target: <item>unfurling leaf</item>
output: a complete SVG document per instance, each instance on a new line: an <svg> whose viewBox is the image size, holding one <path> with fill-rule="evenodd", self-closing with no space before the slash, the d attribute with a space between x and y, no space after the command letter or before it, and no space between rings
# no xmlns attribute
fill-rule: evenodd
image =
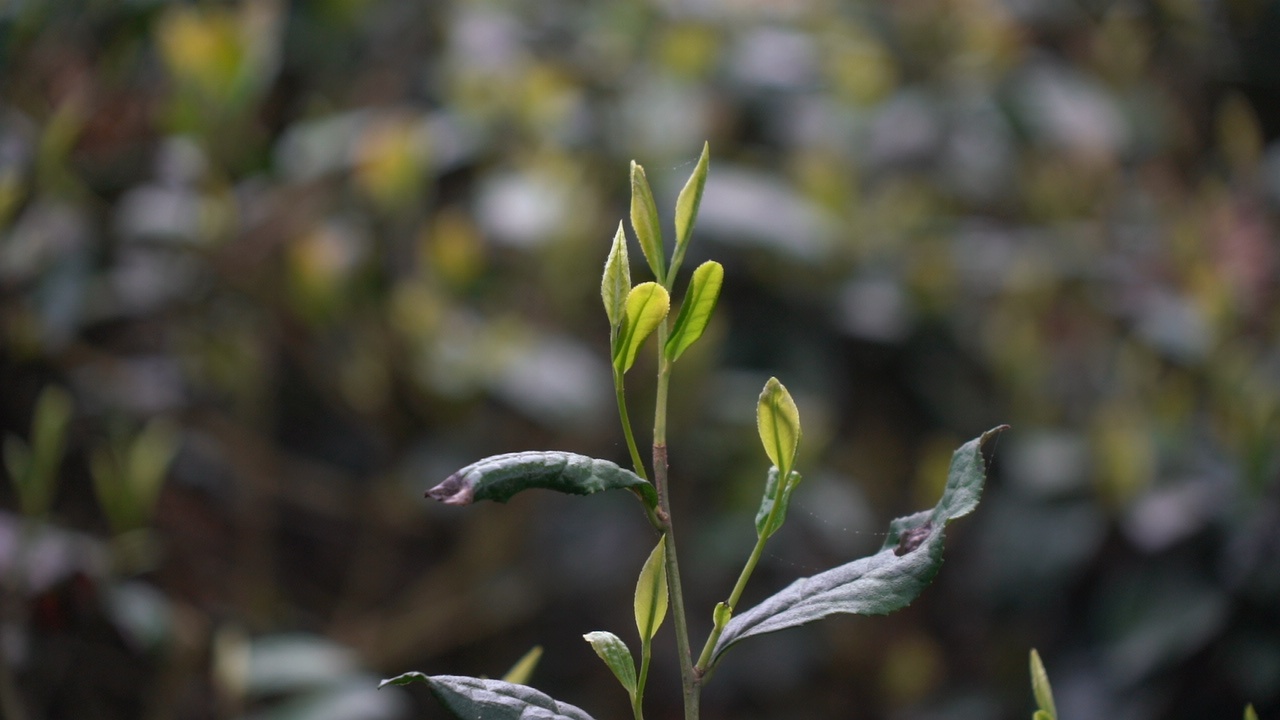
<svg viewBox="0 0 1280 720"><path fill-rule="evenodd" d="M616 369L624 374L633 365L640 346L665 318L669 310L669 296L665 288L653 282L647 282L636 286L628 294L624 319L615 340L613 351L613 362Z"/></svg>
<svg viewBox="0 0 1280 720"><path fill-rule="evenodd" d="M505 502L520 491L534 488L547 489L569 494L586 495L604 490L623 489L632 491L652 509L657 505L657 493L651 484L630 471L608 461L566 452L531 451L492 456L462 468L428 491L425 495L446 504L467 505L480 500Z"/></svg>
<svg viewBox="0 0 1280 720"><path fill-rule="evenodd" d="M631 288L630 270L624 230L620 221L604 269L601 286L601 293L604 306L611 328L616 330L622 323L625 315L626 301Z"/></svg>
<svg viewBox="0 0 1280 720"><path fill-rule="evenodd" d="M460 720L473 720L478 717L487 720L593 720L591 716L575 706L559 702L540 692L525 686L496 680L447 675L429 676L419 672L409 672L381 682L379 688L389 685L405 685L416 682L424 683L441 703Z"/></svg>
<svg viewBox="0 0 1280 720"><path fill-rule="evenodd" d="M512 666L501 679L505 682L522 685L526 685L542 656L544 649L540 646L534 646Z"/></svg>
<svg viewBox="0 0 1280 720"><path fill-rule="evenodd" d="M647 641L652 639L663 622L668 608L668 590L665 569L665 535L663 535L643 565L637 584L634 602L635 617L638 630L642 640Z"/></svg>
<svg viewBox="0 0 1280 720"><path fill-rule="evenodd" d="M732 645L746 638L802 625L838 613L873 615L890 613L908 605L926 588L941 567L945 526L949 521L967 514L977 506L985 480L986 468L982 448L1006 428L1002 425L963 445L953 455L946 486L936 508L893 520L886 541L876 554L792 583L780 592L734 618L720 637L713 652L713 663Z"/></svg>
<svg viewBox="0 0 1280 720"><path fill-rule="evenodd" d="M766 486L756 518L757 534L759 538L768 538L778 530L784 522L791 495L801 479L800 473L792 471L786 483L779 483L779 473L777 467L772 467L768 474ZM774 505L779 505L775 516L773 511Z"/></svg>
<svg viewBox="0 0 1280 720"><path fill-rule="evenodd" d="M702 197L708 172L709 156L709 143L704 143L703 150L696 166L677 199L675 213L675 227L676 245L669 273L674 276L685 256Z"/></svg>
<svg viewBox="0 0 1280 720"><path fill-rule="evenodd" d="M596 654L601 658L614 674L629 695L634 696L637 688L636 672L632 655L624 642L614 634L603 631L594 631L583 636L591 645Z"/></svg>
<svg viewBox="0 0 1280 720"><path fill-rule="evenodd" d="M1033 649L1030 652L1030 673L1033 692L1038 708L1038 716L1041 712L1050 720L1056 720L1057 712L1048 676L1037 650Z"/></svg>
<svg viewBox="0 0 1280 720"><path fill-rule="evenodd" d="M660 281L665 278L665 257L658 211L643 167L632 161L630 175L631 193L630 216L632 224L643 253L655 277Z"/></svg>
<svg viewBox="0 0 1280 720"><path fill-rule="evenodd" d="M707 261L698 267L694 272L680 310L664 349L664 353L668 360L673 362L703 334L718 300L723 281L724 272L722 266L714 261Z"/></svg>
<svg viewBox="0 0 1280 720"><path fill-rule="evenodd" d="M759 435L767 455L781 473L786 474L790 472L801 434L800 420L796 404L787 390L776 378L769 378L759 398L757 416Z"/></svg>

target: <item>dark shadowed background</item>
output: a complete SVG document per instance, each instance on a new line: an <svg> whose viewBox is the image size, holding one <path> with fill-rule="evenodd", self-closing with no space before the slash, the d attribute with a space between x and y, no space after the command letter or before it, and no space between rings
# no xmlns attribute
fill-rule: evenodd
<svg viewBox="0 0 1280 720"><path fill-rule="evenodd" d="M845 618L746 642L726 658L705 694L704 718L961 720L1029 717L1028 649L1043 654L1064 720L1237 719L1248 701L1267 719L1280 714L1280 7L1270 0L684 0L617 2L558 0L219 2L8 0L0 8L0 416L6 443L0 522L0 707L12 718L367 720L444 717L422 688L375 690L379 679L406 671L499 676L535 644L546 652L530 684L603 719L628 717L626 696L580 636L605 629L632 641L631 589L655 537L632 497L523 494L507 505L444 508L421 494L453 470L490 453L557 448L627 462L611 391L599 272L628 198L628 161L645 165L668 229L675 195L709 140L712 166L687 268L712 257L726 266L725 291L709 332L677 365L671 404L673 500L696 646L748 553L767 462L755 436L754 400L770 374L787 383L803 415L802 484L743 601L749 606L792 580L875 550L890 518L934 504L952 448L1006 421L984 503L951 531L940 579L911 608L887 618ZM679 684L669 627L661 634L649 691L651 718L677 717ZM627 377L642 446L649 436L654 364L648 352ZM33 477L57 479L47 512L30 496ZM40 440L66 429L64 455ZM633 243L635 280L649 280Z"/></svg>

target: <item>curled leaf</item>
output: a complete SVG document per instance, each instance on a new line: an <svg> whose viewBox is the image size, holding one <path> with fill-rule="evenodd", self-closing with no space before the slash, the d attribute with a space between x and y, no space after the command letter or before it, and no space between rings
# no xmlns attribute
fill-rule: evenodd
<svg viewBox="0 0 1280 720"><path fill-rule="evenodd" d="M444 675L428 676L419 672L409 672L380 682L379 689L388 685L406 685L417 682L426 684L434 696L456 717L462 720L481 718L485 720L593 720L588 714L575 706L559 702L540 692L525 686L496 680Z"/></svg>
<svg viewBox="0 0 1280 720"><path fill-rule="evenodd" d="M611 633L603 631L594 631L583 636L591 645L596 654L602 659L629 694L633 696L637 689L637 681L634 660L624 641Z"/></svg>
<svg viewBox="0 0 1280 720"><path fill-rule="evenodd" d="M634 611L638 630L642 640L648 641L652 639L663 622L668 609L668 590L665 569L665 535L663 535L643 565L637 584L634 602Z"/></svg>
<svg viewBox="0 0 1280 720"><path fill-rule="evenodd" d="M718 300L723 281L724 272L722 266L714 261L707 261L698 267L694 272L678 315L664 349L667 359L674 362L679 356L703 334Z"/></svg>
<svg viewBox="0 0 1280 720"><path fill-rule="evenodd" d="M451 505L468 505L479 500L505 502L520 491L534 488L547 489L569 494L586 495L604 490L623 489L632 491L651 508L657 505L656 491L651 484L633 473L611 462L572 453L548 451L530 451L491 456L458 470L426 493L428 497Z"/></svg>
<svg viewBox="0 0 1280 720"><path fill-rule="evenodd" d="M778 530L784 522L791 494L802 478L795 470L790 473L788 481L779 488L779 473L777 467L772 467L768 474L766 486L756 518L757 535L761 538L768 538ZM779 505L776 514L772 511L775 505Z"/></svg>
<svg viewBox="0 0 1280 720"><path fill-rule="evenodd" d="M766 384L759 398L757 413L758 432L766 453L773 464L784 474L790 472L801 434L800 420L796 404L787 390L777 379L771 377Z"/></svg>
<svg viewBox="0 0 1280 720"><path fill-rule="evenodd" d="M631 191L630 219L643 253L655 277L660 280L665 277L665 257L658 211L643 167L632 160L630 173Z"/></svg>
<svg viewBox="0 0 1280 720"><path fill-rule="evenodd" d="M732 645L746 638L802 625L838 613L873 615L890 613L908 605L927 587L941 566L945 525L950 521L967 514L977 506L985 480L986 466L983 447L1006 428L1002 425L963 445L954 453L943 495L934 508L892 521L885 543L876 554L795 582L758 605L734 617L720 637L713 652L713 664Z"/></svg>
<svg viewBox="0 0 1280 720"><path fill-rule="evenodd" d="M625 317L615 340L613 351L613 362L616 369L624 373L631 368L640 347L647 338L664 320L669 310L669 296L665 288L653 282L646 282L634 287L627 297Z"/></svg>

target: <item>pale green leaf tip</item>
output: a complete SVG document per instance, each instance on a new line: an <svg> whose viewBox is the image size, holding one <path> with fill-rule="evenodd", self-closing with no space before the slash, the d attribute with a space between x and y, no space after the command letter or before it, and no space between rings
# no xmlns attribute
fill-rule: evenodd
<svg viewBox="0 0 1280 720"><path fill-rule="evenodd" d="M1244 715L1244 720L1259 720L1255 709L1252 704L1247 704Z"/></svg>
<svg viewBox="0 0 1280 720"><path fill-rule="evenodd" d="M535 645L513 665L503 677L502 681L514 684L527 685L543 654L543 648L539 645Z"/></svg>

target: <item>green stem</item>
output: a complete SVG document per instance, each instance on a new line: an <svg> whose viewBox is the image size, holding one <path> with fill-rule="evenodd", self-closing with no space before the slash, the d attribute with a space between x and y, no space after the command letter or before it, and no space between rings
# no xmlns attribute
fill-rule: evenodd
<svg viewBox="0 0 1280 720"><path fill-rule="evenodd" d="M625 397L623 373L614 366L613 375L616 399L625 438L636 473L643 479L647 481L648 477L635 440L628 414Z"/></svg>
<svg viewBox="0 0 1280 720"><path fill-rule="evenodd" d="M642 640L641 655L641 665L637 681L636 691L632 698L632 707L635 720L643 720L643 697L651 660L651 640Z"/></svg>
<svg viewBox="0 0 1280 720"><path fill-rule="evenodd" d="M670 507L668 481L668 458L666 440L667 406L671 365L663 352L669 330L666 320L657 329L657 343L659 350L659 369L657 381L653 443L653 459L654 481L659 500L658 514L667 535L665 565L681 670L683 694L686 720L697 720L699 716L699 681L693 665L677 555Z"/></svg>

